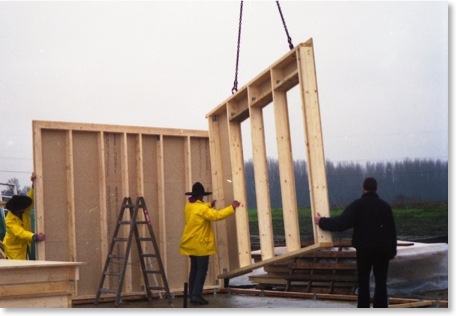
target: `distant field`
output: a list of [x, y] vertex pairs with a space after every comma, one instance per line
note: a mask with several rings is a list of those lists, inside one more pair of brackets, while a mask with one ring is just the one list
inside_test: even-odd
[[[393, 211], [395, 218], [398, 239], [403, 240], [417, 240], [434, 238], [448, 235], [448, 203], [425, 203], [417, 205], [402, 207], [393, 207]], [[301, 240], [313, 240], [313, 235], [311, 216], [311, 210], [308, 208], [298, 209], [301, 236]], [[272, 209], [273, 231], [276, 245], [285, 244], [283, 218], [281, 209]], [[258, 218], [256, 210], [249, 210], [250, 233], [251, 237], [252, 247], [258, 244]], [[351, 230], [339, 233], [333, 233], [334, 239], [340, 239], [351, 238]], [[331, 216], [336, 216], [341, 214], [344, 209], [330, 209]]]

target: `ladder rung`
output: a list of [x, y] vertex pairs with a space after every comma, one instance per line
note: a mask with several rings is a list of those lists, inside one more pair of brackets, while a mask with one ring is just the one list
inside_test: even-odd
[[98, 291], [100, 291], [100, 293], [113, 293], [113, 294], [117, 293], [117, 290], [113, 290], [104, 288], [102, 288]]
[[155, 254], [141, 254], [142, 257], [145, 257], [154, 258], [158, 256]]
[[114, 238], [114, 241], [118, 241], [127, 242], [128, 240], [128, 238], [116, 238], [118, 237]]
[[114, 259], [124, 259], [127, 257], [120, 255], [111, 255], [110, 253], [109, 258]]
[[115, 276], [121, 276], [121, 273], [119, 272], [105, 272], [104, 275]]
[[166, 290], [166, 288], [164, 287], [158, 287], [148, 286], [147, 289], [152, 290]]
[[142, 241], [152, 241], [152, 238], [148, 237], [140, 237], [139, 240]]
[[131, 221], [119, 221], [118, 224], [130, 224], [133, 222]]
[[148, 224], [148, 222], [146, 221], [136, 221], [136, 224]]

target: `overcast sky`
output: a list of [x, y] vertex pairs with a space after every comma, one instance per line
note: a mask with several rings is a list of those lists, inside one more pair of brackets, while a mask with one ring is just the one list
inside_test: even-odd
[[[205, 115], [231, 95], [234, 80], [240, 1], [221, 1], [65, 2], [43, 2], [1, 1], [0, 9], [0, 115], [2, 119], [0, 133], [0, 183], [16, 176], [22, 186], [29, 185], [29, 176], [33, 169], [32, 120], [59, 121], [208, 130]], [[313, 38], [316, 64], [325, 155], [331, 161], [379, 162], [411, 158], [448, 160], [448, 2], [413, 2], [279, 1], [292, 40], [295, 45]], [[286, 35], [275, 1], [244, 1], [238, 83], [239, 89], [289, 51]], [[294, 158], [304, 159], [303, 134], [300, 124], [299, 99], [295, 108], [293, 100], [299, 96], [293, 89], [290, 93]], [[266, 107], [265, 117], [268, 133], [274, 129], [271, 111]], [[274, 143], [268, 142], [268, 154], [275, 156]], [[246, 148], [246, 159], [251, 154]]]

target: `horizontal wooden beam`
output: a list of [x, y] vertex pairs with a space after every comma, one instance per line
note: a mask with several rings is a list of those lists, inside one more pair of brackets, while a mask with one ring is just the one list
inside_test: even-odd
[[203, 130], [192, 130], [172, 128], [158, 128], [152, 127], [130, 126], [118, 125], [98, 124], [67, 122], [51, 121], [44, 121], [34, 120], [33, 123], [35, 128], [42, 129], [65, 130], [84, 131], [117, 133], [157, 135], [189, 137], [201, 137], [208, 138], [208, 132]]
[[328, 248], [333, 246], [333, 244], [329, 242], [323, 243], [316, 244], [290, 252], [277, 256], [257, 262], [248, 266], [242, 267], [232, 270], [227, 273], [222, 274], [217, 277], [220, 279], [227, 279], [231, 278], [248, 273], [254, 270], [270, 264], [276, 263], [290, 258], [295, 257], [301, 254], [323, 248]]

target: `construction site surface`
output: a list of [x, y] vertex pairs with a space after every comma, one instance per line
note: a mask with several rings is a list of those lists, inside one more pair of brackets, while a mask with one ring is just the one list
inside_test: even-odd
[[[179, 254], [179, 244], [184, 224], [185, 195], [196, 181], [202, 182], [212, 193], [218, 209], [236, 199], [242, 202], [234, 216], [214, 224], [218, 252], [211, 257], [204, 291], [216, 293], [235, 293], [235, 289], [229, 288], [230, 280], [263, 268], [267, 275], [251, 277], [264, 288], [250, 290], [253, 295], [266, 292], [269, 285], [282, 283], [284, 296], [305, 298], [310, 292], [316, 299], [320, 294], [353, 297], [356, 286], [356, 270], [353, 262], [354, 252], [344, 250], [347, 245], [334, 243], [331, 235], [313, 224], [313, 240], [302, 242], [299, 227], [293, 160], [288, 112], [287, 91], [298, 86], [301, 97], [302, 120], [307, 158], [312, 215], [330, 216], [313, 45], [312, 38], [296, 47], [207, 114], [209, 131], [64, 122], [33, 121], [34, 166], [36, 174], [35, 193], [36, 231], [46, 231], [46, 241], [38, 244], [36, 267], [31, 260], [27, 271], [36, 271], [19, 281], [15, 277], [6, 282], [5, 276], [12, 262], [0, 261], [1, 282], [0, 307], [13, 307], [18, 298], [22, 307], [39, 307], [38, 299], [27, 290], [36, 283], [44, 261], [49, 263], [48, 269], [57, 269], [52, 262], [65, 262], [71, 270], [64, 281], [50, 278], [42, 291], [36, 291], [42, 298], [49, 289], [59, 288], [58, 293], [50, 295], [45, 307], [69, 307], [95, 300], [111, 241], [124, 198], [142, 198], [146, 201], [170, 291], [176, 297], [182, 294], [189, 274], [189, 259]], [[263, 110], [267, 105], [274, 108], [275, 130], [279, 157], [281, 189], [286, 246], [277, 254], [272, 225], [265, 133]], [[241, 123], [250, 125], [261, 250], [255, 252], [251, 250]], [[146, 297], [137, 248], [133, 243], [122, 286], [122, 297], [134, 299]], [[113, 302], [115, 294], [101, 295], [100, 302]], [[281, 274], [281, 282], [271, 282], [271, 274]], [[114, 291], [119, 284], [111, 279], [106, 282]], [[143, 248], [150, 249], [152, 245], [145, 243]]]

